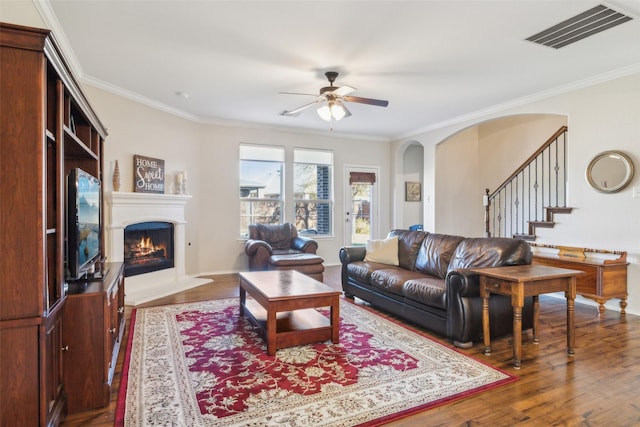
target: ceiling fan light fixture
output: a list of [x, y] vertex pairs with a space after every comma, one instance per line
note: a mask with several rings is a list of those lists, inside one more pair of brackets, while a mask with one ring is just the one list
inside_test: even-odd
[[331, 101], [319, 107], [317, 111], [319, 116], [326, 121], [331, 121], [331, 119], [340, 120], [345, 117], [346, 111], [342, 104], [338, 101]]
[[328, 104], [323, 105], [317, 109], [318, 114], [322, 119], [326, 121], [330, 121], [331, 119], [332, 113], [330, 108]]
[[333, 104], [331, 109], [332, 115], [335, 119], [336, 120], [340, 120], [345, 117], [346, 113], [345, 109], [342, 104], [338, 101]]

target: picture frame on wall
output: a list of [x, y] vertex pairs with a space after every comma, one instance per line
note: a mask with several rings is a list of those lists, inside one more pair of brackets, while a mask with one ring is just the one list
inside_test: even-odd
[[417, 202], [421, 201], [421, 182], [405, 182], [405, 201]]

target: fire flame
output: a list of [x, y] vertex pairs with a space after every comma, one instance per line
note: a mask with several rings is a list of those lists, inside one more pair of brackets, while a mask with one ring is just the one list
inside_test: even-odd
[[137, 244], [136, 247], [141, 255], [143, 255], [151, 253], [158, 250], [162, 249], [162, 247], [158, 246], [155, 245], [152, 240], [151, 237], [147, 237], [143, 236]]

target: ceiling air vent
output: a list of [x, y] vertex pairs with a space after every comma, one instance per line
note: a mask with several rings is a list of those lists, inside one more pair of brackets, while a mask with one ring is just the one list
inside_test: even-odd
[[623, 23], [632, 19], [632, 18], [603, 5], [599, 5], [593, 8], [553, 26], [526, 39], [533, 42], [558, 49], [585, 38], [603, 31]]

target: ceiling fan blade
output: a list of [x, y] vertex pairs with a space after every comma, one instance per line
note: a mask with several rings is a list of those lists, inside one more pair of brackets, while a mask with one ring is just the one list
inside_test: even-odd
[[278, 92], [278, 94], [285, 95], [298, 95], [311, 96], [318, 97], [318, 94], [303, 93], [289, 92]]
[[354, 96], [344, 96], [342, 99], [345, 101], [365, 104], [377, 106], [386, 107], [388, 106], [388, 101], [386, 100], [379, 100], [375, 99], [358, 97]]
[[344, 110], [345, 110], [345, 114], [343, 118], [344, 118], [348, 117], [352, 115], [350, 111], [348, 109], [344, 104], [343, 102], [342, 104], [341, 104]]
[[333, 95], [334, 94], [341, 97], [353, 92], [357, 89], [352, 87], [344, 85], [346, 86], [341, 86], [337, 88], [333, 91]]
[[280, 113], [280, 115], [285, 116], [295, 116], [299, 115], [302, 111], [313, 105], [318, 103], [324, 101], [324, 98], [320, 98], [312, 102], [299, 107], [292, 110], [286, 110]]

